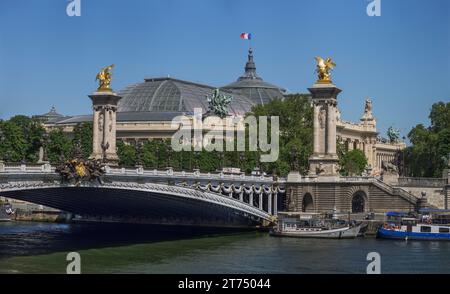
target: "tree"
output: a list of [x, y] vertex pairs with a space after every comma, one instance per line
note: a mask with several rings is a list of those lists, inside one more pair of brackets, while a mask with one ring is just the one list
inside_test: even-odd
[[409, 132], [408, 137], [412, 144], [405, 151], [405, 162], [409, 176], [422, 177], [442, 177], [442, 172], [447, 163], [445, 159], [450, 154], [450, 103], [438, 102], [433, 105], [429, 116], [431, 124], [428, 128], [422, 124], [418, 124]]
[[17, 115], [8, 120], [9, 121], [2, 122], [1, 126], [3, 134], [3, 143], [0, 149], [0, 155], [3, 154], [2, 157], [8, 160], [17, 162], [24, 160], [30, 162], [37, 162], [42, 137], [45, 131], [39, 121], [22, 115]]
[[118, 141], [117, 143], [117, 147], [118, 151], [117, 151], [119, 159], [119, 164], [122, 166], [133, 167], [136, 165], [137, 157], [136, 153], [136, 149], [134, 146], [126, 144], [122, 141]]
[[363, 152], [364, 151], [362, 151], [358, 149], [357, 149], [352, 150], [347, 152], [344, 152], [340, 159], [341, 173], [343, 175], [360, 176], [366, 167], [367, 165], [367, 160]]
[[71, 154], [73, 150], [73, 146], [72, 142], [68, 136], [63, 132], [62, 128], [56, 128], [49, 133], [49, 140], [47, 148], [47, 152], [50, 163], [55, 164], [60, 162], [61, 156], [65, 158], [70, 158]]
[[[280, 150], [279, 159], [275, 162], [262, 164], [263, 169], [270, 172], [273, 171], [279, 175], [285, 176], [289, 172], [291, 164], [291, 151], [294, 146], [297, 151], [298, 165], [301, 172], [307, 171], [308, 165], [308, 160], [313, 150], [312, 142], [313, 140], [313, 128], [312, 124], [313, 112], [309, 95], [299, 94], [286, 95], [285, 100], [274, 100], [264, 105], [255, 106], [250, 114], [257, 117], [262, 116], [278, 116], [280, 125]], [[256, 160], [252, 161], [253, 158], [257, 159], [258, 152], [250, 152], [246, 154], [246, 160], [250, 160], [250, 164], [247, 164], [246, 169], [249, 170], [256, 166]]]
[[74, 145], [80, 142], [83, 155], [85, 159], [89, 158], [92, 152], [93, 132], [93, 126], [92, 122], [84, 122], [78, 124], [74, 127], [73, 134], [74, 138], [73, 139], [73, 143]]

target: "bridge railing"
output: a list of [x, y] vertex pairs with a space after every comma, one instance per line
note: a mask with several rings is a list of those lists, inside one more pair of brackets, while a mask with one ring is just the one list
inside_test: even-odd
[[[213, 173], [209, 172], [191, 171], [175, 171], [172, 169], [160, 170], [154, 169], [150, 170], [146, 170], [142, 168], [120, 168], [106, 167], [106, 174], [113, 175], [135, 175], [158, 176], [165, 177], [188, 178], [190, 179], [195, 178], [203, 179], [226, 180], [247, 180], [267, 182], [273, 182], [273, 178], [269, 176], [260, 176], [240, 174]], [[278, 182], [282, 182], [285, 180], [279, 177]]]
[[46, 164], [26, 164], [14, 163], [10, 164], [10, 163], [7, 164], [0, 162], [0, 174], [3, 173], [50, 173], [55, 172], [55, 167], [50, 165], [51, 164], [44, 163]]
[[[269, 176], [262, 176], [239, 174], [216, 173], [195, 171], [174, 171], [173, 169], [159, 170], [155, 169], [147, 170], [140, 167], [136, 168], [131, 168], [109, 167], [105, 167], [106, 175], [119, 175], [142, 176], [146, 176], [167, 177], [193, 179], [197, 178], [201, 179], [235, 181], [242, 181], [269, 182], [274, 182], [273, 178]], [[7, 164], [0, 162], [0, 174], [3, 173], [54, 173], [56, 168], [49, 164], [23, 164], [17, 163], [11, 164]], [[286, 179], [278, 178], [276, 182], [284, 183]]]

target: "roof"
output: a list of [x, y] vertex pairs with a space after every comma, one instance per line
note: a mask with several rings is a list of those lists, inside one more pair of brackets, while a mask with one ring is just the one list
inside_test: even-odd
[[49, 112], [39, 115], [34, 116], [34, 117], [46, 120], [47, 121], [56, 121], [64, 117], [63, 115], [57, 112], [55, 106], [52, 106]]
[[[158, 121], [170, 121], [177, 116], [184, 115], [190, 115], [190, 113], [180, 112], [117, 112], [117, 122], [125, 122]], [[76, 124], [86, 122], [90, 122], [94, 119], [92, 115], [78, 115], [76, 116], [68, 117], [62, 120], [57, 121], [54, 125], [59, 125]]]
[[237, 81], [229, 84], [221, 88], [223, 89], [231, 91], [236, 94], [245, 96], [257, 104], [265, 104], [275, 99], [283, 99], [284, 97], [285, 89], [269, 83], [265, 82], [262, 78], [257, 75], [256, 70], [256, 66], [253, 57], [253, 51], [250, 47], [248, 55], [248, 60], [245, 66], [245, 71], [243, 75], [239, 77]]
[[[208, 112], [208, 103], [206, 97], [211, 94], [215, 88], [210, 86], [177, 79], [167, 77], [163, 78], [147, 78], [141, 83], [130, 85], [118, 93], [123, 98], [119, 101], [118, 108], [118, 112], [193, 112], [195, 108], [202, 108], [203, 112]], [[230, 115], [243, 115], [251, 110], [254, 103], [246, 97], [238, 94], [225, 91], [232, 95], [233, 99], [230, 104], [229, 109]]]

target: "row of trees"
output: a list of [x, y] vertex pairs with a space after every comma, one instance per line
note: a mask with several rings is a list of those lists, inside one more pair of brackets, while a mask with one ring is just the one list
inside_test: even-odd
[[31, 118], [26, 116], [18, 115], [6, 121], [0, 121], [0, 159], [9, 162], [19, 162], [36, 163], [39, 159], [39, 150], [41, 146], [45, 146], [48, 159], [51, 163], [59, 163], [61, 156], [66, 158], [70, 157], [78, 141], [81, 143], [82, 150], [85, 157], [89, 156], [92, 148], [92, 123], [85, 123], [75, 126], [73, 133], [69, 137], [62, 129], [57, 128], [47, 133], [39, 119]]
[[416, 177], [442, 177], [442, 172], [447, 166], [450, 154], [450, 103], [439, 102], [432, 105], [431, 111], [429, 116], [430, 122], [430, 126], [426, 127], [422, 124], [418, 124], [409, 132], [408, 137], [412, 145], [405, 149], [405, 164], [408, 175]]

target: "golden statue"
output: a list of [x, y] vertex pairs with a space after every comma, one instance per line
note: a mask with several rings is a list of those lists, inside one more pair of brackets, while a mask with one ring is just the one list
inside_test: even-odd
[[96, 81], [98, 80], [99, 82], [99, 86], [97, 90], [99, 92], [112, 92], [110, 85], [112, 78], [111, 70], [114, 68], [114, 65], [111, 65], [106, 67], [101, 69], [101, 70], [96, 76]]
[[318, 79], [317, 83], [332, 83], [331, 78], [331, 73], [330, 73], [335, 67], [336, 65], [329, 56], [325, 61], [321, 56], [316, 56], [315, 58], [317, 62], [317, 68], [316, 70], [318, 74]]

